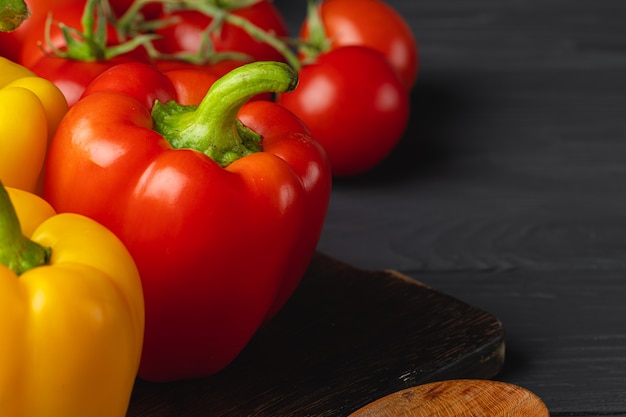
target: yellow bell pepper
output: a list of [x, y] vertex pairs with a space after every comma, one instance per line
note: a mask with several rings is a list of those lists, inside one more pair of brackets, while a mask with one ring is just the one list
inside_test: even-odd
[[0, 180], [7, 186], [40, 193], [47, 147], [60, 121], [68, 109], [67, 101], [61, 91], [51, 82], [37, 76], [29, 70], [3, 57], [0, 57]]
[[[0, 417], [122, 417], [126, 415], [141, 356], [144, 327], [144, 305], [140, 278], [134, 262], [124, 246], [109, 230], [89, 218], [71, 213], [55, 214], [50, 205], [36, 195], [0, 185], [0, 336]], [[32, 235], [29, 240], [23, 232]]]

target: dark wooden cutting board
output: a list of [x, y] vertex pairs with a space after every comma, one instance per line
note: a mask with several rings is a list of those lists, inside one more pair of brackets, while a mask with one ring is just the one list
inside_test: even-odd
[[129, 417], [270, 416], [344, 416], [383, 396], [402, 389], [437, 380], [459, 378], [491, 378], [499, 372], [504, 360], [504, 332], [501, 322], [488, 313], [442, 293], [396, 271], [363, 271], [318, 253], [313, 260], [298, 290], [274, 320], [259, 332], [236, 361], [223, 372], [205, 379], [158, 384], [137, 380], [128, 413]]

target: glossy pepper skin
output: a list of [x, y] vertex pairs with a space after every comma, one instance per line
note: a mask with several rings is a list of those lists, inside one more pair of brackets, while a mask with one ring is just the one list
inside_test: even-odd
[[[279, 105], [265, 100], [247, 101], [252, 97], [268, 91], [287, 91], [295, 86], [297, 74], [286, 65], [272, 62], [257, 62], [237, 68], [215, 82], [195, 112], [172, 116], [176, 121], [172, 130], [183, 132], [176, 138], [155, 131], [155, 98], [163, 104], [176, 99], [177, 92], [166, 75], [141, 63], [117, 65], [94, 81], [60, 124], [50, 150], [45, 195], [57, 210], [82, 213], [104, 224], [120, 237], [136, 260], [143, 282], [146, 306], [146, 334], [139, 376], [147, 380], [165, 381], [210, 375], [224, 368], [239, 354], [259, 327], [277, 312], [297, 286], [315, 250], [326, 213], [331, 187], [330, 165], [323, 150], [299, 119]], [[188, 77], [195, 80], [189, 89], [201, 89], [199, 77]], [[234, 146], [224, 146], [224, 140], [235, 140]], [[248, 145], [236, 142], [247, 136]], [[177, 83], [178, 92], [185, 88]]]
[[0, 56], [0, 179], [5, 185], [33, 192], [40, 191], [41, 180], [48, 144], [61, 119], [67, 111], [67, 103], [62, 93], [52, 82], [36, 76], [28, 69]]
[[[122, 417], [126, 414], [140, 359], [144, 327], [143, 297], [140, 279], [135, 264], [127, 250], [115, 235], [93, 220], [77, 214], [56, 214], [50, 205], [36, 195], [7, 187], [8, 193], [0, 186], [0, 303], [0, 396], [0, 415], [15, 417], [57, 417], [80, 416]], [[21, 226], [12, 223], [7, 205], [10, 197]], [[46, 256], [32, 256], [43, 252]]]

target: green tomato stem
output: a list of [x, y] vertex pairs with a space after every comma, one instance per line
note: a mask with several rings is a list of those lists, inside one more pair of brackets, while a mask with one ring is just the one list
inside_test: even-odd
[[298, 48], [303, 57], [302, 62], [305, 64], [315, 61], [320, 54], [327, 52], [331, 49], [331, 43], [327, 35], [320, 13], [320, 6], [315, 0], [308, 0], [307, 5], [307, 15], [306, 19], [308, 28], [308, 40], [299, 40]]
[[[240, 28], [257, 41], [268, 45], [278, 51], [292, 67], [298, 70], [301, 65], [297, 56], [291, 49], [288, 43], [273, 34], [255, 25], [248, 20], [230, 12], [239, 8], [250, 7], [261, 0], [134, 0], [126, 11], [116, 22], [118, 34], [123, 38], [131, 37], [148, 29], [153, 29], [177, 23], [176, 19], [164, 22], [160, 19], [156, 22], [145, 21], [141, 13], [142, 8], [151, 3], [161, 4], [168, 13], [190, 10], [199, 12], [213, 19], [213, 26], [208, 27], [208, 31], [224, 23]], [[186, 56], [178, 56], [182, 59], [191, 58], [195, 64], [202, 60], [193, 54]], [[149, 49], [153, 58], [164, 58], [154, 49]], [[214, 62], [218, 60], [213, 57], [204, 57], [203, 62]]]
[[133, 0], [123, 15], [114, 22], [119, 36], [123, 38], [134, 35], [137, 31], [137, 27], [146, 23], [140, 10], [145, 6], [152, 3], [158, 3], [160, 0]]
[[10, 32], [15, 30], [30, 16], [30, 12], [24, 0], [0, 0], [0, 32]]
[[224, 21], [245, 31], [256, 41], [265, 43], [273, 48], [281, 54], [285, 59], [287, 63], [297, 70], [299, 70], [301, 65], [299, 60], [296, 54], [294, 54], [286, 43], [272, 34], [251, 23], [246, 19], [228, 12], [224, 17]]
[[50, 256], [50, 248], [46, 248], [31, 240], [24, 236], [14, 207], [4, 186], [0, 182], [0, 263], [6, 266], [18, 275], [20, 275], [28, 270], [48, 263]]
[[237, 118], [239, 109], [254, 96], [265, 93], [283, 93], [291, 91], [296, 87], [298, 80], [297, 72], [287, 64], [268, 61], [260, 61], [244, 65], [233, 70], [216, 81], [198, 106], [181, 106], [174, 102], [164, 103], [156, 102], [152, 112], [155, 130], [162, 134], [175, 149], [191, 148], [202, 152], [224, 167], [244, 156], [261, 151], [261, 136], [241, 125]]
[[111, 8], [107, 0], [86, 0], [81, 19], [82, 31], [76, 28], [69, 27], [61, 22], [58, 26], [63, 34], [66, 48], [63, 50], [54, 46], [50, 36], [54, 16], [50, 14], [46, 22], [45, 34], [46, 46], [50, 49], [53, 56], [80, 61], [104, 61], [129, 52], [140, 46], [148, 43], [158, 36], [151, 34], [140, 34], [127, 41], [112, 46], [108, 46], [107, 25], [109, 20], [113, 18]]

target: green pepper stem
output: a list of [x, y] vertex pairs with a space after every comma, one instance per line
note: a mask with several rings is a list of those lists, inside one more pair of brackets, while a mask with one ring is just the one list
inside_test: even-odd
[[10, 32], [15, 30], [30, 16], [30, 12], [24, 0], [0, 0], [0, 32]]
[[254, 96], [265, 93], [284, 93], [292, 90], [296, 87], [298, 80], [297, 72], [287, 64], [269, 61], [258, 61], [236, 68], [216, 81], [198, 106], [181, 106], [174, 102], [166, 103], [156, 103], [153, 110], [154, 129], [163, 135], [174, 148], [189, 148], [201, 151], [224, 167], [242, 157], [261, 150], [260, 136], [239, 124], [237, 117], [239, 109]]
[[0, 181], [0, 263], [6, 266], [18, 275], [20, 275], [28, 270], [47, 263], [50, 256], [50, 248], [46, 248], [31, 240], [24, 236], [14, 207], [5, 188]]

